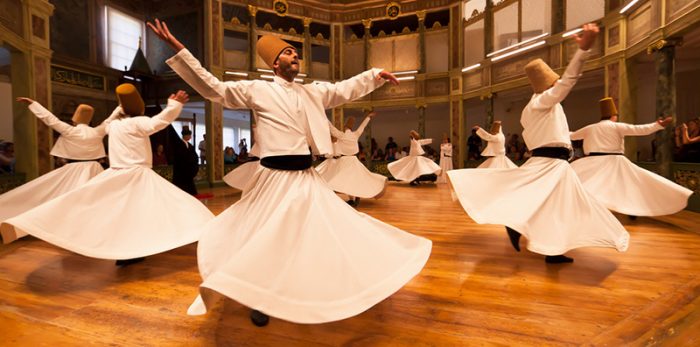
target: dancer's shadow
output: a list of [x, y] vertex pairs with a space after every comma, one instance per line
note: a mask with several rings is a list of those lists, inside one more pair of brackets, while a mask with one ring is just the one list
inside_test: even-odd
[[25, 280], [25, 284], [28, 290], [36, 294], [47, 295], [56, 295], [67, 292], [81, 292], [100, 291], [109, 287], [127, 282], [142, 281], [165, 277], [180, 271], [192, 271], [197, 272], [196, 255], [196, 244], [190, 244], [177, 249], [147, 257], [145, 261], [124, 267], [117, 267], [114, 260], [96, 259], [72, 253], [53, 256], [42, 262], [28, 274]]

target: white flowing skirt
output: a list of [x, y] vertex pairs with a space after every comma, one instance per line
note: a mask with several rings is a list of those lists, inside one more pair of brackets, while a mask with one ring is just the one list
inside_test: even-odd
[[261, 169], [260, 160], [253, 161], [247, 162], [237, 167], [233, 170], [223, 177], [224, 182], [228, 185], [239, 190], [244, 191], [244, 189], [256, 172]]
[[494, 156], [490, 157], [477, 167], [480, 168], [517, 168], [518, 166], [511, 161], [507, 156], [503, 155]]
[[356, 156], [342, 156], [339, 158], [331, 158], [327, 159], [317, 166], [316, 169], [320, 175], [334, 191], [355, 197], [366, 198], [370, 198], [380, 196], [383, 194], [386, 187], [387, 178], [382, 175], [370, 172], [359, 160]]
[[324, 323], [348, 318], [365, 311], [397, 291], [419, 273], [429, 257], [432, 244], [430, 240], [410, 234], [357, 211], [337, 197], [313, 168], [302, 171], [287, 171], [264, 168], [255, 174], [251, 190], [238, 201], [204, 226], [198, 247], [198, 263], [203, 282], [200, 289], [200, 294], [187, 311], [191, 315], [203, 314], [214, 299], [222, 294], [251, 308], [281, 319], [298, 323]]
[[605, 156], [590, 156], [574, 161], [571, 165], [587, 191], [609, 209], [620, 213], [637, 216], [656, 216], [672, 214], [685, 208], [692, 191], [654, 173], [639, 167], [621, 155], [607, 155]]
[[622, 225], [604, 206], [585, 191], [576, 174], [566, 161], [541, 157], [533, 157], [519, 168], [511, 169], [471, 169], [453, 170], [448, 173], [453, 188], [464, 210], [479, 224], [499, 224], [507, 226], [519, 232], [529, 240], [528, 249], [533, 252], [545, 255], [559, 255], [576, 248], [585, 247], [612, 247], [622, 252], [628, 248], [629, 235]]
[[25, 233], [4, 222], [8, 219], [16, 216], [83, 185], [91, 179], [104, 171], [101, 165], [95, 161], [86, 161], [67, 164], [12, 190], [0, 195], [0, 233], [5, 244], [27, 235]]
[[440, 162], [441, 173], [440, 174], [437, 181], [439, 183], [447, 183], [447, 172], [453, 169], [452, 157], [441, 157]]
[[422, 156], [408, 156], [388, 164], [388, 169], [394, 178], [403, 181], [412, 181], [422, 175], [431, 174], [435, 174], [439, 175], [441, 171], [441, 167], [431, 160]]
[[179, 247], [197, 241], [201, 226], [213, 218], [213, 214], [199, 201], [161, 177], [148, 167], [133, 167], [122, 169], [108, 169], [81, 187], [6, 221], [14, 227], [55, 245], [86, 256], [107, 259], [127, 259], [147, 256]]

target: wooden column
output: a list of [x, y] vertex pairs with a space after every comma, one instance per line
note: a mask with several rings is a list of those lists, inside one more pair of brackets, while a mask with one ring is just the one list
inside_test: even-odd
[[484, 56], [494, 50], [494, 23], [493, 4], [493, 0], [486, 0], [486, 4], [484, 14]]
[[426, 30], [425, 25], [426, 10], [421, 10], [416, 13], [419, 23], [418, 33], [419, 31], [419, 50], [420, 58], [419, 73], [425, 73], [427, 68], [426, 64], [427, 64], [426, 52], [425, 33]]
[[256, 20], [256, 14], [258, 9], [256, 6], [248, 5], [248, 9], [250, 16], [249, 29], [249, 44], [248, 65], [249, 71], [256, 71], [256, 59], [257, 55], [256, 50], [257, 39]]
[[303, 19], [304, 31], [303, 35], [304, 37], [303, 48], [304, 64], [304, 68], [302, 72], [306, 73], [308, 77], [312, 76], [311, 68], [312, 66], [312, 47], [310, 30], [311, 18], [305, 17]]
[[[205, 103], [205, 122], [207, 138], [206, 141], [206, 164], [207, 180], [211, 184], [222, 180], [224, 171], [223, 154], [223, 106], [218, 103], [214, 103], [207, 100]], [[223, 66], [223, 29], [220, 0], [205, 0], [204, 36], [205, 44], [205, 65], [213, 75], [222, 80], [225, 70]], [[254, 49], [250, 51], [254, 58]]]
[[369, 39], [371, 35], [370, 31], [371, 25], [371, 19], [364, 19], [363, 18], [362, 23], [364, 27], [364, 33], [363, 37], [364, 45], [364, 58], [363, 56], [365, 70], [369, 69], [370, 65], [369, 60], [369, 56], [370, 46]]
[[449, 89], [450, 121], [450, 136], [454, 147], [453, 152], [453, 168], [461, 168], [464, 166], [466, 146], [464, 135], [464, 126], [465, 121], [462, 92], [463, 88], [463, 79], [462, 74], [464, 45], [463, 34], [463, 21], [462, 8], [461, 3], [450, 8], [449, 43], [449, 64], [450, 68], [449, 75], [450, 80]]
[[565, 11], [565, 6], [566, 0], [552, 0], [551, 5], [551, 33], [558, 33], [562, 32], [566, 30], [565, 19], [566, 18]]

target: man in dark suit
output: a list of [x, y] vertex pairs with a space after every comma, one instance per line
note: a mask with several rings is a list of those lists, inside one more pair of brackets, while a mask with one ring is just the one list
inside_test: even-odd
[[169, 133], [171, 134], [173, 147], [173, 183], [182, 190], [192, 195], [197, 195], [197, 190], [194, 181], [199, 169], [198, 158], [194, 146], [189, 142], [192, 137], [192, 133], [188, 126], [183, 126], [182, 135], [182, 140], [178, 137], [173, 127], [171, 127]]

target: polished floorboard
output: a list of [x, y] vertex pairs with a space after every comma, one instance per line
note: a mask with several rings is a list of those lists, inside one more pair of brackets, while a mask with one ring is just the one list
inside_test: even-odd
[[[299, 325], [272, 318], [268, 327], [258, 328], [249, 323], [249, 310], [232, 300], [225, 300], [206, 315], [193, 317], [185, 315], [187, 308], [196, 295], [200, 280], [196, 263], [196, 244], [149, 257], [146, 261], [120, 269], [112, 261], [93, 259], [74, 254], [31, 237], [0, 247], [0, 346], [360, 346], [579, 345], [700, 346], [700, 214], [684, 211], [670, 217], [630, 219], [626, 216], [618, 216], [632, 236], [629, 250], [623, 254], [611, 249], [588, 248], [571, 251], [574, 264], [546, 265], [540, 255], [512, 250], [502, 225], [476, 225], [453, 199], [446, 185], [427, 184], [416, 187], [392, 182], [381, 200], [362, 200], [359, 210], [402, 229], [433, 240], [433, 252], [424, 270], [397, 293], [360, 315], [342, 321], [317, 325]], [[216, 215], [241, 197], [233, 188], [215, 188], [206, 203]]]

